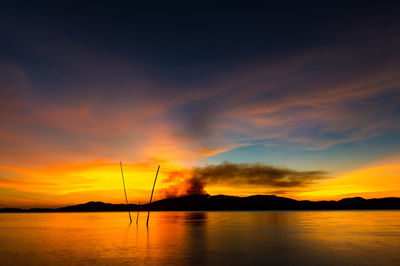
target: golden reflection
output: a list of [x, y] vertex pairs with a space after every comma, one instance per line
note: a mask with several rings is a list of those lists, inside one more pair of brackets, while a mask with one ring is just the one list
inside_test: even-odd
[[148, 264], [165, 265], [183, 265], [196, 264], [209, 265], [242, 264], [263, 265], [268, 264], [303, 265], [346, 265], [350, 262], [355, 265], [397, 265], [400, 260], [398, 249], [400, 245], [400, 211], [272, 211], [268, 212], [154, 212], [147, 228], [146, 217], [141, 215], [138, 226], [128, 226], [129, 222], [124, 212], [112, 213], [64, 213], [0, 214], [0, 239], [2, 246], [1, 261], [13, 261], [16, 266], [27, 261], [32, 264], [49, 265], [77, 265], [83, 262], [102, 265]]

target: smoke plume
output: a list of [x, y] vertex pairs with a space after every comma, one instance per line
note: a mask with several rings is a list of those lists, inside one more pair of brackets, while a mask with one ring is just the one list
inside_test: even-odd
[[240, 164], [226, 162], [216, 165], [208, 165], [201, 167], [196, 167], [191, 170], [189, 176], [179, 175], [176, 171], [167, 178], [169, 182], [174, 181], [178, 183], [169, 187], [163, 192], [166, 197], [199, 194], [206, 194], [205, 187], [208, 185], [216, 185], [220, 184], [226, 186], [230, 186], [251, 185], [272, 188], [282, 189], [307, 186], [320, 179], [327, 178], [327, 173], [323, 171], [298, 171], [287, 168], [268, 165], [260, 163], [238, 163]]

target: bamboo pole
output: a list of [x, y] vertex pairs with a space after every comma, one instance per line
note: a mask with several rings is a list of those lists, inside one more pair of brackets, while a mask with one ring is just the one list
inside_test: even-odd
[[149, 204], [148, 209], [148, 214], [147, 219], [146, 226], [148, 226], [150, 211], [150, 208], [152, 200], [153, 195], [156, 182], [160, 167], [160, 166], [159, 164], [157, 171], [154, 182], [151, 195]]
[[132, 222], [131, 215], [129, 209], [128, 201], [127, 197], [125, 184], [123, 171], [122, 167], [122, 163], [120, 160], [120, 165], [122, 177], [123, 183], [124, 191], [126, 202], [128, 208], [128, 212], [130, 221], [131, 224]]
[[139, 213], [140, 209], [140, 202], [139, 202], [137, 214], [137, 217], [136, 224], [138, 224]]

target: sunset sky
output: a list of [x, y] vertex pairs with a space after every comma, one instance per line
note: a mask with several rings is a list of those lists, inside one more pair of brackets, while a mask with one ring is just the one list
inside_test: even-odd
[[[367, 198], [400, 196], [400, 9], [398, 4], [361, 5], [316, 3], [276, 4], [258, 2], [243, 4], [195, 4], [154, 2], [144, 5], [95, 1], [86, 4], [81, 1], [3, 1], [0, 6], [0, 207], [51, 207], [95, 201], [123, 203], [124, 199], [119, 161], [124, 165], [128, 198], [131, 203], [148, 202], [157, 166], [162, 165], [155, 193], [155, 199], [199, 192], [243, 196], [258, 194], [271, 194], [302, 200], [327, 200], [358, 196]], [[200, 190], [191, 190], [194, 181], [201, 184]]]

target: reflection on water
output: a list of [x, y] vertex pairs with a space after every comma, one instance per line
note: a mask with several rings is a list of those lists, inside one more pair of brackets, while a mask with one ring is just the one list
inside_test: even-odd
[[0, 214], [0, 265], [87, 265], [91, 264], [104, 265], [139, 264], [176, 265], [221, 265], [234, 264], [257, 265], [263, 264], [278, 265], [400, 265], [400, 211], [273, 211], [271, 212], [153, 212], [147, 229], [145, 215], [140, 216], [139, 225], [133, 224], [129, 226], [126, 213], [72, 213]]

